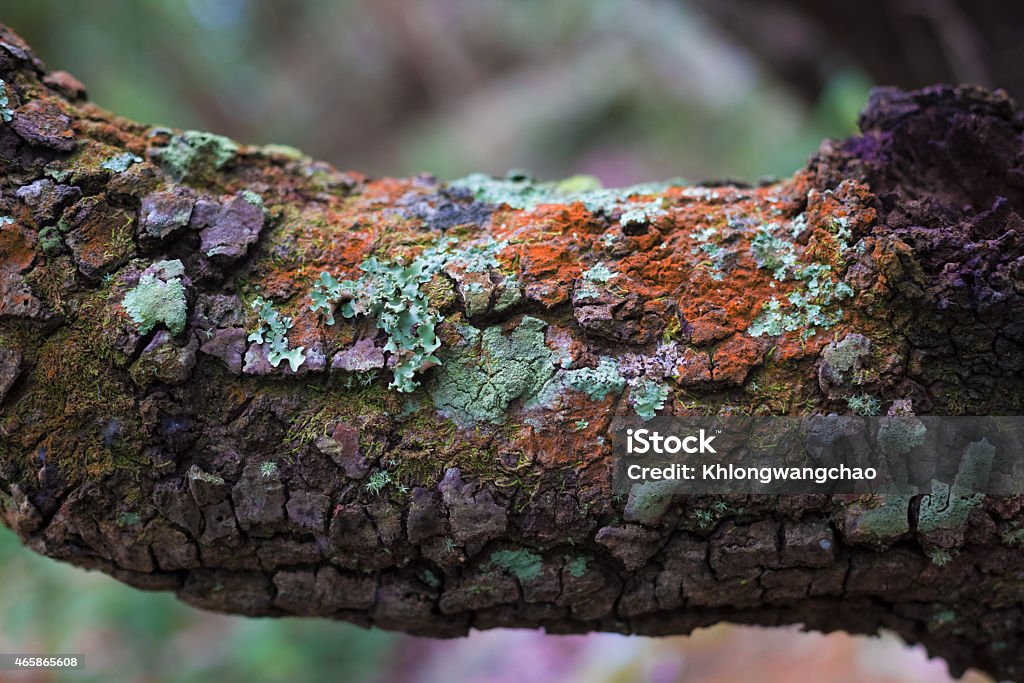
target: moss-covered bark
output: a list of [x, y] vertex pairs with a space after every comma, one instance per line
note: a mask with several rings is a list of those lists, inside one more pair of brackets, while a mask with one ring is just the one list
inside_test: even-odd
[[913, 411], [919, 414], [1006, 414], [1021, 409], [1024, 334], [1022, 116], [1007, 98], [976, 90], [878, 91], [862, 116], [862, 136], [825, 144], [795, 177], [763, 186], [656, 184], [606, 191], [586, 177], [551, 183], [472, 176], [446, 185], [429, 176], [381, 180], [342, 172], [288, 149], [248, 147], [214, 135], [153, 128], [114, 117], [83, 100], [83, 88], [67, 74], [48, 73], [15, 34], [0, 29], [0, 69], [9, 120], [0, 125], [0, 517], [37, 551], [212, 609], [254, 615], [319, 615], [436, 636], [458, 636], [471, 627], [542, 626], [553, 632], [683, 633], [721, 620], [871, 633], [886, 626], [946, 657], [956, 671], [972, 664], [1009, 678], [1021, 674], [1021, 498], [986, 498], [953, 530], [919, 526], [920, 498], [785, 497], [680, 498], [655, 515], [611, 494], [609, 426], [613, 415]]

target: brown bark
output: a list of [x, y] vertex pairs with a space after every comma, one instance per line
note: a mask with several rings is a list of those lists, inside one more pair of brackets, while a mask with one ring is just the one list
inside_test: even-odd
[[[579, 178], [560, 185], [477, 180], [450, 187], [429, 177], [372, 180], [287, 152], [148, 127], [117, 118], [81, 100], [81, 87], [67, 74], [48, 73], [12, 32], [1, 29], [0, 66], [12, 120], [0, 126], [0, 290], [0, 517], [35, 551], [112, 575], [139, 588], [174, 591], [191, 605], [248, 615], [317, 615], [434, 636], [458, 636], [471, 627], [541, 626], [554, 633], [609, 631], [671, 635], [721, 621], [873, 633], [884, 626], [946, 658], [955, 672], [974, 665], [1006, 678], [1021, 671], [1021, 498], [986, 498], [961, 526], [937, 534], [917, 528], [919, 500], [736, 496], [676, 498], [665, 511], [642, 511], [610, 492], [609, 418], [633, 412], [646, 382], [666, 389], [665, 415], [726, 411], [792, 415], [846, 410], [849, 396], [864, 394], [917, 414], [1007, 414], [1020, 410], [1024, 342], [1022, 117], [1011, 100], [976, 89], [878, 90], [861, 119], [862, 136], [824, 145], [794, 178], [761, 188], [663, 186], [581, 194]], [[431, 264], [422, 281], [387, 300], [418, 319], [393, 324], [373, 311], [328, 324], [309, 296], [322, 270], [355, 280], [371, 254], [386, 264]], [[245, 339], [261, 323], [248, 304], [259, 294], [294, 320], [285, 346], [303, 351], [296, 371], [269, 362], [268, 345]], [[788, 332], [753, 333], [770, 298], [793, 292], [821, 302], [824, 318]], [[821, 268], [831, 300], [768, 262], [784, 253], [796, 260], [786, 268]], [[436, 253], [441, 236], [457, 240], [441, 257]], [[404, 367], [416, 390], [399, 392]]]

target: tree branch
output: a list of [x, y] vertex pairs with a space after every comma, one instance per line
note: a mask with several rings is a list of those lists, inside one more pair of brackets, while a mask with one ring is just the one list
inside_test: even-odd
[[47, 72], [17, 35], [0, 28], [2, 195], [0, 199], [0, 517], [34, 550], [209, 609], [252, 615], [316, 615], [433, 636], [458, 636], [471, 627], [541, 626], [552, 632], [684, 633], [722, 620], [871, 633], [884, 626], [946, 658], [955, 672], [974, 665], [1006, 678], [1021, 673], [1021, 556], [1012, 532], [1024, 525], [1020, 498], [986, 498], [959, 528], [937, 540], [916, 527], [918, 499], [741, 496], [676, 498], [664, 512], [645, 514], [611, 493], [610, 421], [615, 415], [740, 413], [788, 415], [848, 411], [850, 397], [920, 414], [1006, 414], [1021, 409], [1024, 325], [1021, 114], [1005, 96], [964, 88], [876, 92], [861, 119], [862, 136], [826, 143], [794, 177], [761, 187], [660, 184], [605, 191], [585, 177], [556, 183], [472, 177], [446, 185], [431, 177], [369, 179], [280, 148], [246, 146], [209, 134], [152, 128], [112, 116], [84, 100], [82, 87], [69, 74]]

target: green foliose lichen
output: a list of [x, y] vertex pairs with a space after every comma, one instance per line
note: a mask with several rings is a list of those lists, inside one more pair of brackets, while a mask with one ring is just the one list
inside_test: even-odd
[[131, 153], [125, 153], [117, 155], [102, 162], [101, 168], [118, 173], [122, 173], [128, 169], [133, 163], [140, 163], [144, 160], [140, 157]]
[[[426, 249], [407, 265], [400, 261], [385, 263], [374, 257], [367, 258], [360, 267], [364, 274], [357, 280], [339, 280], [325, 271], [314, 284], [310, 293], [310, 310], [321, 314], [327, 326], [335, 323], [334, 312], [337, 307], [345, 319], [365, 315], [374, 317], [378, 328], [387, 334], [388, 341], [384, 349], [397, 357], [390, 386], [401, 392], [413, 392], [419, 385], [415, 374], [442, 362], [434, 353], [440, 345], [434, 328], [442, 318], [431, 305], [431, 288], [427, 286], [442, 269], [453, 266], [470, 273], [482, 272], [498, 266], [497, 254], [506, 244], [493, 240], [455, 250], [451, 249], [454, 240], [443, 239]], [[507, 307], [521, 299], [515, 279], [506, 278], [503, 291], [512, 290], [507, 300], [497, 302]]]
[[652, 419], [659, 410], [663, 409], [669, 394], [668, 387], [643, 377], [632, 388], [630, 394], [630, 400], [637, 415], [646, 421]]
[[147, 334], [156, 324], [163, 323], [173, 335], [183, 331], [186, 323], [187, 303], [184, 286], [180, 278], [184, 273], [184, 267], [180, 260], [155, 262], [146, 274], [141, 277], [136, 287], [127, 292], [122, 302], [123, 307], [137, 325], [139, 334]]
[[471, 327], [461, 328], [464, 344], [442, 355], [443, 363], [438, 370], [431, 392], [435, 406], [443, 413], [465, 424], [480, 422], [502, 423], [509, 407], [517, 399], [527, 400], [538, 393], [555, 371], [554, 356], [544, 343], [545, 321], [526, 316], [515, 329], [505, 336], [501, 326], [492, 326], [481, 331]]
[[282, 315], [273, 307], [273, 303], [258, 296], [250, 305], [258, 313], [258, 326], [248, 337], [248, 341], [268, 345], [267, 352], [267, 359], [273, 367], [277, 368], [282, 360], [287, 360], [292, 372], [296, 372], [305, 360], [304, 347], [290, 348], [287, 332], [294, 325], [291, 317]]
[[830, 329], [842, 319], [843, 310], [833, 305], [838, 301], [852, 296], [853, 292], [848, 284], [837, 280], [830, 265], [818, 263], [800, 263], [795, 244], [775, 235], [778, 225], [772, 224], [761, 228], [751, 241], [751, 255], [760, 269], [772, 270], [772, 278], [781, 282], [792, 280], [799, 284], [786, 297], [785, 303], [774, 297], [765, 302], [760, 313], [752, 322], [747, 333], [757, 338], [763, 335], [778, 336], [788, 332], [799, 331], [802, 339], [810, 338], [820, 329]]

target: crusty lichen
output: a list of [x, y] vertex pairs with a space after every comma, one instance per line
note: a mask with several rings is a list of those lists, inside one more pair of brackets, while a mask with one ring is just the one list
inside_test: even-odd
[[538, 578], [541, 574], [543, 567], [543, 558], [534, 552], [524, 549], [518, 550], [501, 550], [493, 552], [485, 564], [485, 568], [496, 567], [508, 572], [521, 581], [527, 581]]
[[123, 300], [123, 306], [137, 326], [139, 334], [148, 334], [156, 324], [164, 324], [171, 333], [177, 335], [183, 331], [186, 323], [187, 307], [186, 293], [181, 278], [184, 273], [184, 267], [181, 260], [155, 262], [140, 279], [136, 287], [127, 292]]
[[934, 534], [938, 532], [962, 529], [966, 524], [971, 510], [981, 504], [986, 496], [978, 491], [987, 483], [995, 454], [995, 449], [986, 439], [969, 444], [964, 454], [954, 482], [950, 485], [937, 481], [932, 481], [932, 493], [922, 498], [918, 518], [918, 531], [925, 535]]
[[223, 136], [210, 133], [190, 130], [171, 137], [166, 146], [150, 149], [150, 157], [160, 165], [161, 169], [174, 180], [179, 182], [191, 176], [201, 176], [206, 172], [219, 170], [235, 157], [239, 150], [237, 143]]
[[528, 315], [506, 336], [501, 326], [491, 326], [481, 331], [472, 327], [462, 327], [463, 346], [451, 350], [442, 355], [444, 363], [438, 370], [431, 394], [438, 410], [463, 423], [484, 422], [500, 423], [504, 421], [509, 404], [518, 399], [528, 399], [538, 393], [555, 371], [554, 354], [545, 346], [544, 333], [547, 323]]

